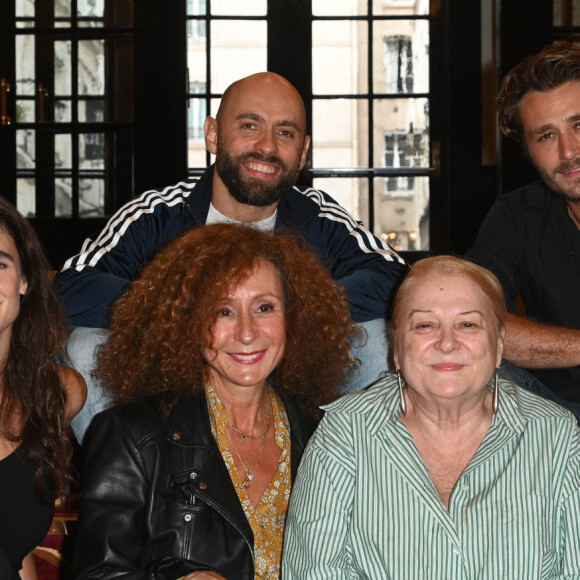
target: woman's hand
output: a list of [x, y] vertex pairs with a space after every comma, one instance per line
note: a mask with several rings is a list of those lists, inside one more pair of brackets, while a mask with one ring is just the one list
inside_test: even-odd
[[211, 571], [197, 571], [181, 577], [176, 580], [228, 580], [216, 572]]
[[31, 552], [23, 559], [22, 564], [22, 568], [20, 571], [20, 576], [21, 580], [38, 580], [37, 570], [35, 565], [33, 553]]

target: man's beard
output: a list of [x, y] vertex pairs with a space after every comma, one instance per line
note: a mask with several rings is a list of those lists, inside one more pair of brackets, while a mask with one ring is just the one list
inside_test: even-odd
[[569, 184], [573, 188], [563, 188], [557, 180], [556, 175], [580, 167], [580, 157], [570, 161], [564, 161], [554, 170], [549, 172], [534, 163], [537, 170], [545, 184], [555, 193], [561, 197], [567, 202], [577, 203], [580, 202], [580, 172], [578, 177], [573, 179]]
[[[279, 157], [261, 155], [254, 153], [246, 153], [236, 157], [232, 157], [219, 146], [215, 163], [218, 174], [234, 199], [240, 203], [260, 207], [268, 206], [278, 202], [286, 190], [296, 184], [300, 172], [299, 165], [289, 168]], [[248, 176], [242, 176], [241, 168], [242, 164], [250, 159], [260, 162], [276, 164], [281, 170], [280, 174], [276, 180], [265, 180], [255, 179]]]

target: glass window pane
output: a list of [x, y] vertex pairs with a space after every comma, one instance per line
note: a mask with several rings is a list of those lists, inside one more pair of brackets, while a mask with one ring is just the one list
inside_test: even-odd
[[212, 110], [208, 111], [208, 116], [210, 116], [215, 117], [219, 108], [221, 101], [221, 99], [211, 99], [210, 104], [211, 109]]
[[32, 28], [35, 24], [35, 4], [34, 0], [16, 0], [15, 5], [16, 27], [19, 28]]
[[72, 13], [71, 10], [71, 0], [56, 0], [54, 4], [54, 14], [56, 18], [70, 18]]
[[72, 116], [72, 105], [71, 101], [67, 100], [55, 100], [55, 122], [60, 123], [64, 123], [71, 122]]
[[61, 177], [55, 178], [55, 217], [72, 217], [72, 199], [73, 195], [72, 186], [72, 178], [68, 177], [67, 178]]
[[374, 178], [374, 188], [375, 234], [382, 237], [397, 250], [429, 250], [429, 177], [412, 177], [406, 178], [405, 185], [406, 189], [402, 189], [396, 192], [390, 190], [389, 180], [399, 178]]
[[83, 17], [90, 17], [103, 18], [104, 14], [105, 0], [77, 0], [77, 12], [78, 16]]
[[[211, 48], [211, 60], [212, 64], [211, 77], [211, 91], [221, 93], [234, 81], [254, 73], [267, 70], [267, 27], [265, 21], [226, 21], [212, 21]], [[239, 4], [245, 6], [247, 2]]]
[[[195, 49], [189, 46], [190, 44], [197, 45], [198, 51], [202, 49], [205, 54], [205, 50], [207, 35], [207, 24], [205, 19], [192, 19], [190, 18], [186, 20], [187, 30], [188, 52]], [[207, 13], [207, 4], [206, 0], [187, 0], [187, 16], [205, 16]]]
[[82, 169], [90, 168], [105, 169], [105, 133], [87, 133], [79, 135], [79, 167]]
[[373, 15], [404, 15], [408, 14], [413, 15], [424, 15], [429, 14], [430, 0], [373, 0]]
[[105, 92], [105, 74], [104, 67], [105, 61], [104, 57], [105, 43], [103, 39], [78, 41], [78, 53], [79, 57], [78, 66], [78, 91], [80, 95], [103, 95]]
[[16, 144], [17, 166], [18, 169], [30, 169], [35, 167], [36, 161], [35, 136], [35, 131], [30, 129], [16, 130]]
[[570, 0], [553, 0], [553, 25], [556, 27], [568, 27], [573, 26], [575, 27], [580, 26], [580, 2], [577, 0], [568, 1]]
[[367, 101], [361, 101], [354, 99], [336, 99], [328, 100], [314, 99], [313, 104], [313, 118], [312, 122], [313, 142], [313, 166], [319, 168], [345, 168], [366, 166], [368, 161], [366, 142], [368, 138], [366, 131], [368, 124], [368, 108]]
[[352, 215], [355, 219], [365, 222], [368, 218], [368, 203], [366, 203], [366, 199], [368, 188], [366, 186], [367, 178], [350, 178], [334, 177], [332, 178], [317, 178], [313, 180], [313, 186], [318, 189], [325, 191]]
[[188, 111], [188, 139], [191, 141], [204, 141], [204, 123], [207, 116], [206, 109], [206, 103], [205, 99], [190, 99]]
[[553, 26], [563, 26], [564, 24], [562, 12], [562, 0], [553, 0]]
[[70, 96], [72, 93], [72, 85], [71, 76], [72, 72], [71, 59], [71, 41], [56, 41], [54, 44], [55, 57], [54, 72], [55, 94], [59, 96]]
[[261, 16], [266, 16], [267, 10], [267, 0], [254, 0], [243, 2], [239, 0], [212, 0], [211, 5], [211, 12], [215, 15], [228, 15]]
[[[206, 152], [204, 134], [204, 124], [207, 113], [206, 100], [202, 98], [189, 100], [188, 115], [188, 167], [206, 167]], [[200, 93], [205, 91], [205, 86], [201, 85], [197, 87], [190, 87], [190, 91]]]
[[35, 37], [32, 35], [17, 35], [15, 43], [16, 45], [16, 93], [19, 95], [34, 95], [36, 90], [35, 83]]
[[101, 99], [84, 99], [78, 101], [78, 118], [79, 122], [88, 122], [97, 123], [106, 121], [105, 101]]
[[374, 108], [374, 125], [373, 129], [374, 157], [374, 167], [429, 167], [430, 154], [429, 147], [429, 108], [427, 99], [384, 99], [375, 101]]
[[54, 136], [55, 154], [55, 169], [66, 170], [72, 169], [72, 138], [70, 134], [58, 134]]
[[34, 217], [36, 214], [36, 202], [35, 179], [31, 178], [17, 178], [17, 198], [16, 205], [19, 212], [26, 218]]
[[313, 94], [352, 94], [368, 92], [366, 71], [367, 67], [368, 37], [367, 24], [363, 22], [344, 20], [338, 21], [313, 21], [312, 33], [313, 39], [312, 48]]
[[35, 4], [34, 0], [16, 0], [15, 5], [15, 11], [16, 17], [35, 17]]
[[424, 93], [429, 91], [429, 23], [424, 20], [397, 20], [395, 21], [377, 21], [373, 25], [375, 44], [373, 73], [374, 81], [374, 93]]
[[104, 25], [104, 21], [100, 20], [99, 21], [95, 20], [81, 20], [78, 24], [79, 29], [80, 28], [94, 28], [103, 27]]
[[202, 168], [206, 166], [206, 152], [205, 145], [201, 145], [198, 141], [192, 140], [188, 140], [188, 167]]
[[26, 122], [31, 123], [35, 121], [35, 101], [31, 100], [17, 100], [16, 105], [16, 123], [24, 123]]
[[105, 183], [103, 179], [79, 179], [79, 214], [81, 218], [92, 217], [97, 217], [104, 216], [104, 199]]
[[[189, 79], [190, 85], [195, 84], [207, 85], [206, 64], [206, 56], [207, 58], [205, 31], [205, 23], [203, 23], [203, 29], [204, 37], [197, 35], [188, 34], [187, 41], [187, 62]], [[199, 31], [197, 26], [198, 22], [194, 21], [188, 21], [188, 25], [195, 26], [195, 29]]]
[[187, 0], [187, 15], [205, 15], [207, 12], [207, 0]]
[[368, 4], [367, 0], [312, 0], [312, 14], [318, 16], [366, 15], [368, 11], [367, 8]]
[[188, 43], [193, 42], [197, 44], [201, 44], [204, 48], [205, 47], [207, 36], [207, 24], [205, 20], [201, 19], [187, 19], [187, 35]]

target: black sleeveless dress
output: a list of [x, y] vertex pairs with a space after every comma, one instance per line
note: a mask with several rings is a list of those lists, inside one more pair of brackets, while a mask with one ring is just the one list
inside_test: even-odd
[[54, 512], [54, 491], [45, 489], [45, 502], [40, 501], [35, 493], [34, 484], [35, 464], [22, 450], [18, 449], [0, 461], [0, 579], [5, 580], [18, 580], [23, 558], [37, 546], [45, 536], [50, 527]]

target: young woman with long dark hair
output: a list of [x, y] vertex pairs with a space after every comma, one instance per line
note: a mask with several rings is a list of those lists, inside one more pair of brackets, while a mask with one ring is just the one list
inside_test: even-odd
[[66, 337], [66, 327], [48, 276], [48, 264], [34, 230], [10, 203], [0, 197], [0, 523], [0, 578], [10, 580], [21, 578], [29, 580], [36, 577], [31, 552], [47, 533], [53, 517], [55, 493], [65, 494], [70, 480], [68, 463], [71, 453], [71, 445], [65, 428], [82, 406], [86, 395], [86, 387], [82, 378], [72, 369], [57, 364], [57, 354]]

